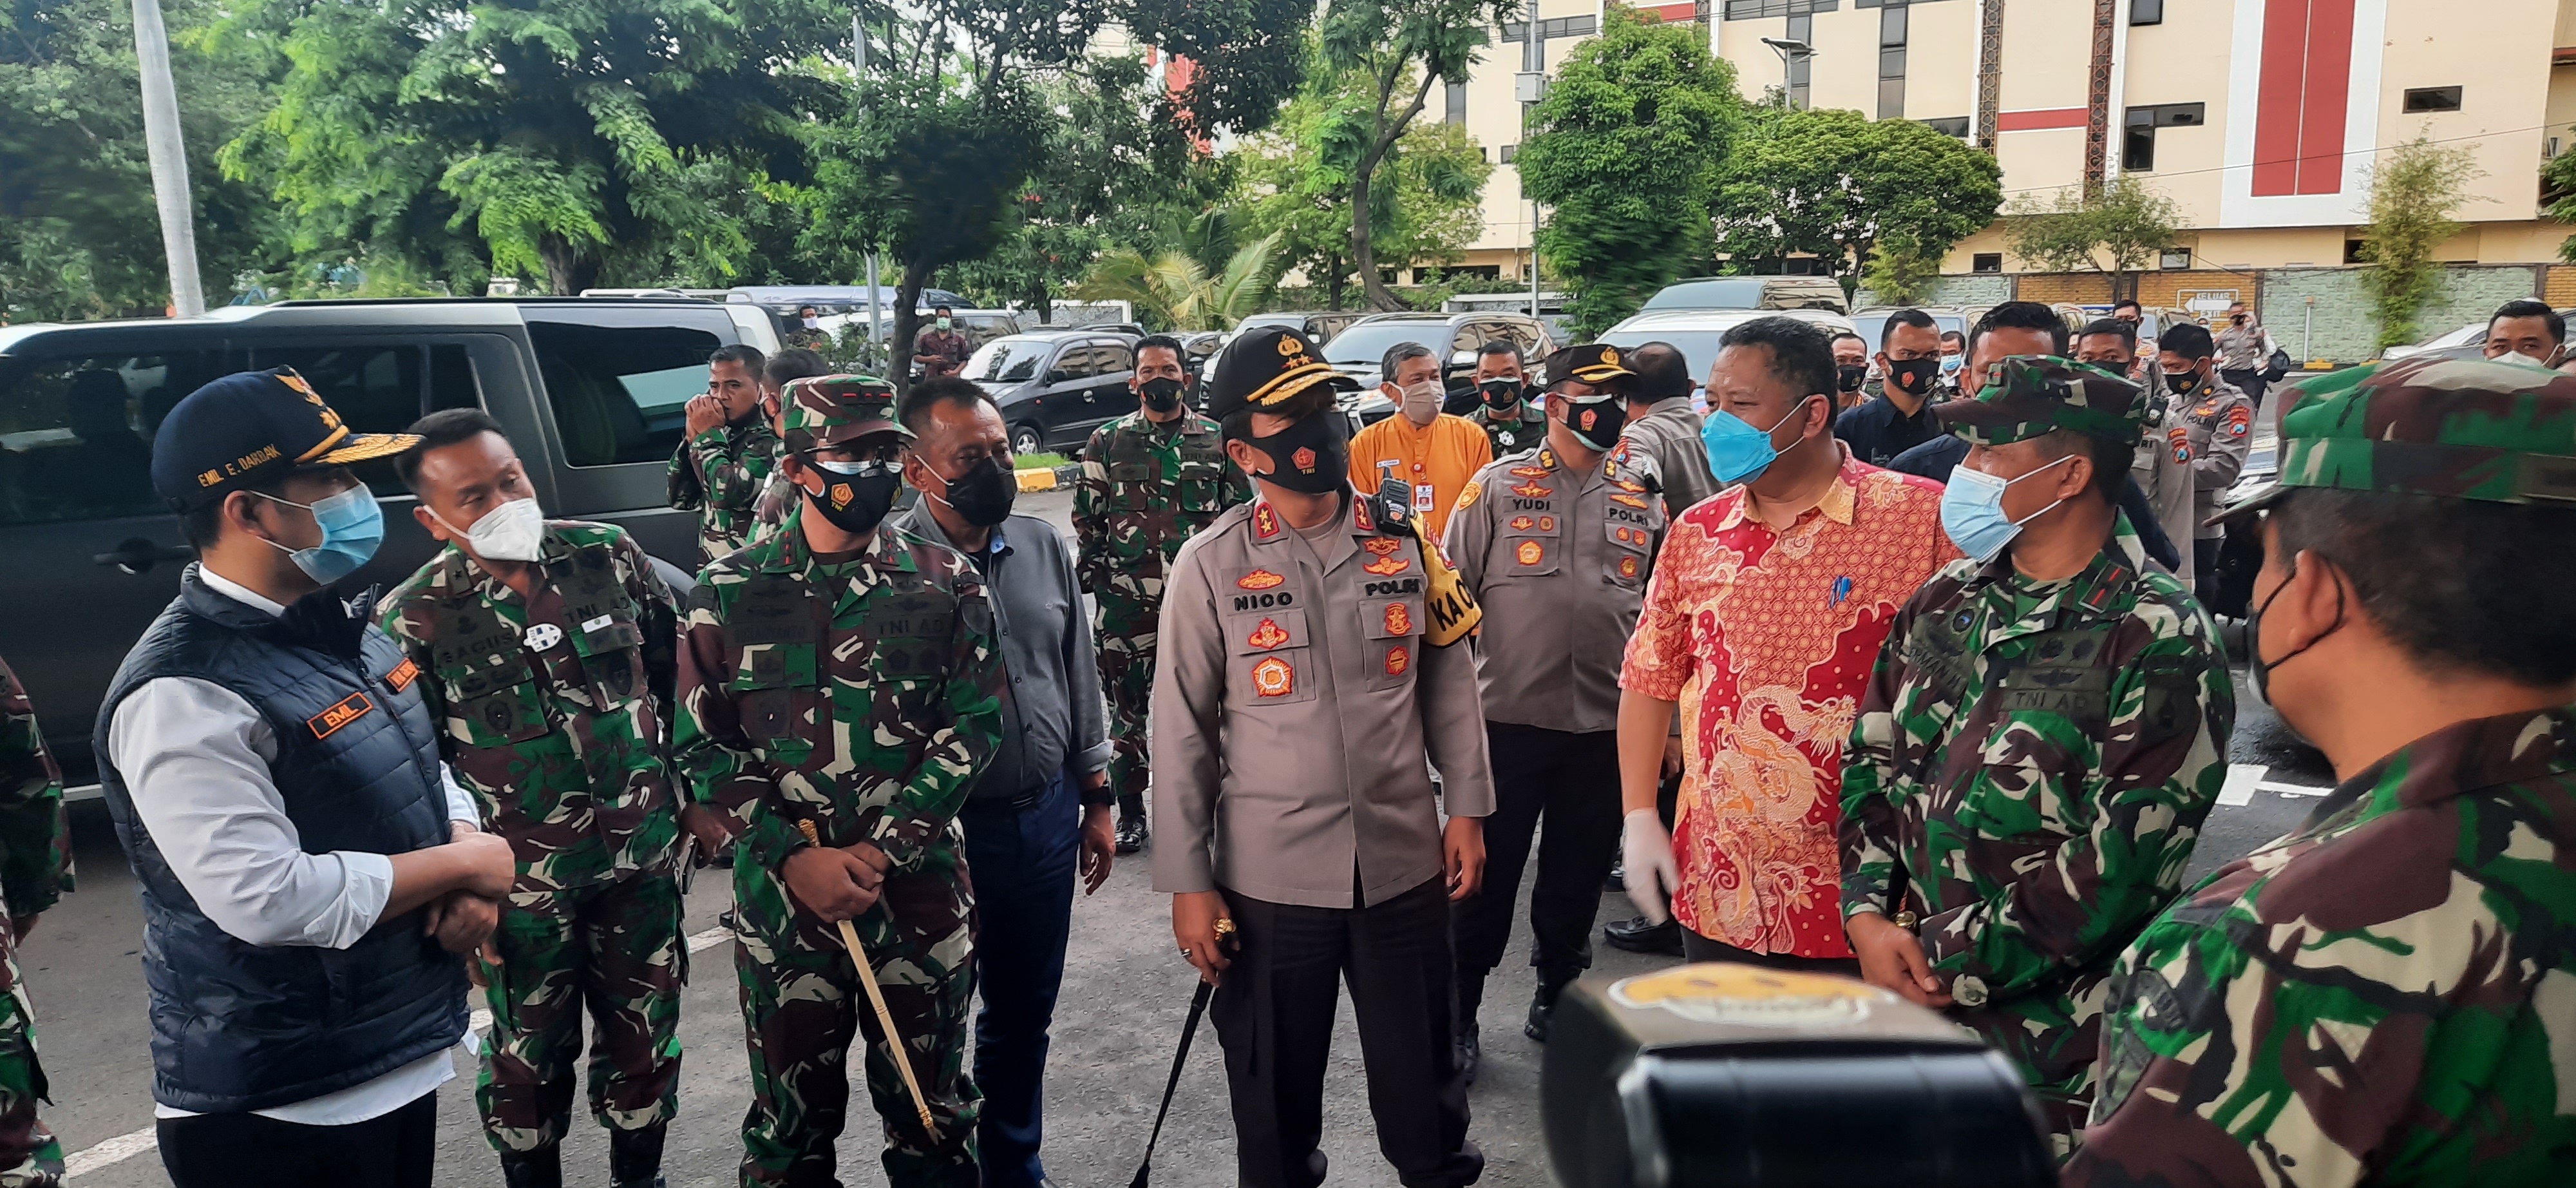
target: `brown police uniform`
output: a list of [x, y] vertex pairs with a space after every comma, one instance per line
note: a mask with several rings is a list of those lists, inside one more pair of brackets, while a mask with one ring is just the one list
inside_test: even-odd
[[[1468, 623], [1443, 596], [1447, 565], [1374, 499], [1344, 490], [1336, 519], [1309, 538], [1263, 499], [1228, 510], [1178, 551], [1166, 579], [1150, 717], [1157, 843], [1153, 852], [1155, 889], [1169, 894], [1221, 890], [1241, 933], [1211, 1010], [1226, 1055], [1242, 1183], [1259, 1188], [1312, 1188], [1324, 1179], [1320, 1106], [1340, 981], [1351, 985], [1381, 1148], [1407, 1186], [1468, 1184], [1481, 1172], [1482, 1156], [1466, 1139], [1465, 1087], [1448, 1046], [1450, 969], [1442, 835], [1444, 815], [1482, 817], [1492, 810], [1492, 787], [1470, 648], [1459, 642]], [[1257, 391], [1266, 403], [1337, 379], [1301, 334], [1279, 328], [1242, 336], [1219, 362], [1210, 413], [1221, 419]], [[1425, 756], [1443, 773], [1445, 806], [1425, 770]]]
[[1486, 974], [1500, 963], [1510, 936], [1520, 878], [1542, 814], [1546, 820], [1530, 908], [1539, 985], [1526, 1031], [1542, 1039], [1557, 991], [1591, 965], [1588, 936], [1618, 844], [1621, 819], [1616, 734], [1621, 657], [1640, 616], [1643, 591], [1667, 521], [1653, 460], [1631, 438], [1587, 468], [1574, 469], [1549, 446], [1514, 454], [1485, 468], [1464, 488], [1443, 543], [1485, 614], [1477, 641], [1479, 686], [1496, 783], [1496, 810], [1486, 823], [1487, 872], [1481, 893], [1458, 905], [1453, 924], [1459, 972], [1462, 1042], [1466, 1042]]

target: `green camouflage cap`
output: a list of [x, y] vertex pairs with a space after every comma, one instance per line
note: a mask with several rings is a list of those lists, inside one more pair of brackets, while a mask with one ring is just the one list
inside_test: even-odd
[[1939, 405], [1936, 410], [1946, 431], [1973, 444], [1995, 446], [2030, 439], [2061, 429], [2132, 446], [2140, 440], [2149, 411], [2148, 398], [2139, 385], [2109, 371], [2057, 356], [2017, 356], [2004, 359], [1997, 370], [1995, 380], [1975, 395]]
[[2287, 490], [2303, 487], [2413, 494], [2498, 502], [2576, 505], [2576, 375], [2501, 361], [2427, 357], [2360, 367], [2307, 380], [2286, 396], [2280, 427], [2280, 463], [2276, 480], [2224, 509], [2211, 523], [2237, 518], [2276, 504]]
[[896, 393], [886, 380], [863, 374], [837, 374], [790, 380], [784, 387], [784, 442], [788, 452], [801, 453], [824, 446], [853, 441], [876, 433], [893, 432], [907, 438], [915, 436], [895, 418]]

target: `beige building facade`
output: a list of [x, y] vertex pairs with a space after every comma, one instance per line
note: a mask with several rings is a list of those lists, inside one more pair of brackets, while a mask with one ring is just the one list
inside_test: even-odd
[[[2457, 218], [2469, 226], [2439, 250], [2440, 259], [2463, 264], [2550, 263], [2576, 228], [2547, 218], [2540, 170], [2552, 154], [2576, 150], [2576, 0], [1706, 0], [1646, 7], [1670, 20], [1700, 20], [1752, 100], [1783, 88], [1797, 104], [1924, 121], [1996, 153], [2008, 202], [2132, 175], [2173, 199], [2183, 216], [2167, 269], [2222, 271], [2349, 264], [2367, 221], [2372, 163], [2419, 135], [2470, 151], [2479, 173]], [[1498, 163], [1485, 192], [1485, 228], [1464, 266], [1504, 277], [1526, 276], [1533, 216], [1509, 160], [1523, 131], [1515, 78], [1527, 65], [1517, 21], [1496, 37], [1470, 79], [1425, 115], [1459, 120]], [[1537, 0], [1549, 74], [1599, 25], [1598, 0]], [[2024, 273], [1996, 227], [1961, 242], [1944, 263], [1946, 273]], [[1784, 55], [1765, 39], [1805, 44], [1811, 53]]]

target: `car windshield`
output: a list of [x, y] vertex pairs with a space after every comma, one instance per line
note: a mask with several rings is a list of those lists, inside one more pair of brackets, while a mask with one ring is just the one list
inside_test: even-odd
[[1718, 352], [1727, 327], [1703, 329], [1660, 328], [1610, 331], [1601, 334], [1596, 341], [1626, 350], [1655, 341], [1669, 343], [1681, 352], [1689, 373], [1695, 382], [1704, 380]]
[[1453, 334], [1446, 322], [1395, 321], [1354, 325], [1334, 337], [1323, 349], [1326, 360], [1334, 364], [1375, 368], [1380, 365], [1387, 350], [1401, 343], [1414, 342], [1439, 350]]
[[987, 343], [975, 350], [959, 373], [963, 378], [976, 381], [1001, 382], [1020, 382], [1032, 379], [1048, 353], [1049, 344], [1042, 340], [1001, 338]]
[[1683, 282], [1667, 286], [1648, 299], [1641, 308], [1645, 310], [1674, 309], [1760, 309], [1764, 288], [1764, 277], [1736, 277]]

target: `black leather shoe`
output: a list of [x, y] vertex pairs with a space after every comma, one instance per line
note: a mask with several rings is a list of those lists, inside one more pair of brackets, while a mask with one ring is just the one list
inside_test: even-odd
[[561, 1188], [560, 1147], [548, 1145], [532, 1151], [502, 1151], [499, 1156], [505, 1188]]
[[660, 1169], [667, 1130], [666, 1125], [653, 1125], [642, 1129], [610, 1131], [610, 1163], [613, 1188], [666, 1188]]
[[1481, 1063], [1481, 1048], [1479, 1027], [1471, 1019], [1453, 1038], [1453, 1058], [1461, 1076], [1463, 1085], [1472, 1088], [1477, 1079]]
[[1607, 925], [1603, 929], [1604, 940], [1612, 946], [1628, 952], [1679, 956], [1684, 952], [1678, 923], [1669, 919], [1661, 924], [1650, 924], [1640, 915]]
[[1605, 890], [1613, 892], [1624, 891], [1624, 866], [1620, 864], [1614, 864], [1605, 880]]
[[1540, 1044], [1548, 1041], [1553, 1008], [1564, 988], [1577, 976], [1579, 971], [1553, 971], [1542, 969], [1524, 1025], [1524, 1035]]
[[1143, 815], [1127, 816], [1117, 824], [1115, 851], [1119, 856], [1131, 855], [1140, 851], [1149, 839], [1149, 831]]

